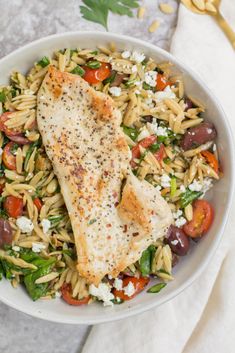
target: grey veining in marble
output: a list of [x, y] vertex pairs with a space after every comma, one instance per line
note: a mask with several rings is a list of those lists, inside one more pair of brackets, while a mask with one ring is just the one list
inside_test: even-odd
[[[100, 25], [91, 23], [86, 21], [81, 18], [79, 10], [79, 6], [83, 2], [78, 0], [0, 0], [0, 58], [19, 47], [41, 37], [56, 33], [60, 33], [68, 31], [85, 30], [104, 30]], [[16, 311], [0, 303], [0, 353], [79, 353], [83, 343], [88, 333], [89, 327], [85, 326], [72, 326], [52, 323], [33, 318]], [[146, 6], [147, 10], [145, 18], [140, 21], [135, 18], [119, 17], [111, 15], [109, 19], [109, 30], [112, 32], [130, 35], [139, 38], [157, 45], [166, 49], [169, 49], [169, 42], [176, 23], [177, 12], [171, 15], [166, 15], [160, 12], [158, 8], [158, 3], [163, 2], [171, 3], [177, 9], [177, 0], [141, 0], [141, 5]], [[162, 23], [156, 33], [152, 34], [148, 33], [148, 27], [155, 18]]]

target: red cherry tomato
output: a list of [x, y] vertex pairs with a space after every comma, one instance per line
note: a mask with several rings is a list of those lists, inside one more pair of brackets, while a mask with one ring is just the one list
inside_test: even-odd
[[163, 144], [161, 144], [159, 150], [155, 153], [154, 154], [155, 158], [157, 159], [160, 164], [162, 161], [166, 156], [165, 148]]
[[9, 138], [16, 135], [21, 134], [21, 131], [13, 129], [9, 129], [5, 124], [5, 122], [9, 120], [10, 119], [9, 116], [13, 113], [9, 112], [7, 112], [3, 113], [0, 117], [0, 131], [4, 132]]
[[135, 164], [134, 159], [139, 158], [141, 153], [140, 150], [140, 146], [144, 148], [148, 148], [149, 147], [154, 143], [156, 142], [157, 138], [155, 135], [152, 135], [145, 138], [141, 141], [135, 146], [133, 147], [131, 151], [132, 151], [132, 156], [131, 165], [133, 169], [136, 165], [136, 162]]
[[90, 299], [90, 296], [88, 296], [82, 299], [75, 299], [72, 297], [72, 293], [71, 286], [70, 284], [65, 283], [61, 288], [62, 297], [64, 301], [65, 301], [69, 304], [74, 306], [78, 306], [83, 305], [88, 303]]
[[6, 167], [7, 168], [11, 170], [16, 170], [16, 157], [13, 155], [12, 150], [12, 149], [15, 145], [15, 143], [14, 142], [10, 142], [4, 147], [2, 157], [3, 162]]
[[37, 207], [38, 211], [40, 211], [43, 205], [42, 201], [38, 198], [35, 198], [33, 201], [34, 205]]
[[204, 235], [207, 232], [211, 225], [213, 220], [213, 209], [211, 205], [205, 200], [196, 200], [193, 204], [193, 217], [192, 221], [189, 222], [184, 225], [183, 229], [185, 233], [189, 236], [193, 238], [200, 237]]
[[167, 80], [163, 74], [159, 74], [158, 72], [156, 82], [156, 87], [157, 91], [163, 91], [167, 86], [171, 85], [171, 82], [167, 81]]
[[97, 69], [93, 69], [87, 66], [83, 66], [83, 68], [85, 71], [83, 78], [85, 80], [89, 83], [91, 84], [95, 84], [100, 82], [104, 80], [110, 76], [111, 74], [111, 65], [107, 63], [101, 63], [101, 66]]
[[212, 153], [208, 151], [202, 151], [201, 154], [207, 161], [209, 164], [215, 171], [217, 174], [219, 171], [219, 165], [218, 161], [213, 153]]
[[123, 287], [125, 287], [131, 282], [133, 285], [135, 289], [135, 290], [134, 294], [131, 296], [127, 296], [124, 292], [123, 290], [119, 290], [115, 289], [113, 291], [114, 296], [119, 298], [124, 301], [129, 300], [133, 298], [145, 288], [145, 287], [149, 282], [149, 278], [145, 277], [135, 278], [137, 277], [127, 277], [123, 279]]
[[7, 196], [3, 204], [4, 209], [5, 209], [9, 216], [10, 217], [16, 218], [20, 217], [23, 213], [23, 199], [10, 195], [11, 196]]

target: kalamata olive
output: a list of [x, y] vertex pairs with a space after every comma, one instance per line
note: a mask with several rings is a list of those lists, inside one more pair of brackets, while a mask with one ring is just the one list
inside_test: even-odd
[[12, 230], [10, 223], [6, 220], [2, 218], [0, 218], [0, 248], [4, 246], [6, 244], [11, 244], [13, 239], [13, 235]]
[[173, 253], [174, 253], [179, 256], [183, 256], [187, 254], [190, 245], [189, 238], [187, 237], [182, 229], [175, 226], [171, 225], [166, 236], [166, 241], [169, 245]]
[[151, 115], [146, 115], [142, 117], [145, 122], [147, 122], [152, 123], [153, 121], [153, 116]]
[[110, 87], [118, 87], [122, 84], [120, 83], [123, 83], [124, 79], [128, 78], [128, 75], [123, 73], [116, 73], [114, 80], [110, 85]]
[[187, 111], [189, 109], [193, 108], [193, 103], [189, 98], [185, 98], [185, 106], [186, 104], [185, 111]]
[[197, 146], [204, 144], [215, 139], [217, 135], [217, 133], [215, 127], [212, 123], [207, 122], [203, 123], [202, 123], [197, 126], [191, 128], [184, 134], [182, 139], [181, 142], [181, 146], [183, 149], [185, 151]]

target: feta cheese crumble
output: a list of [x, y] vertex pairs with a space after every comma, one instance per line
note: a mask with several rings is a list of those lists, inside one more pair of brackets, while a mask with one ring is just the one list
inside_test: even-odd
[[170, 183], [171, 179], [167, 174], [163, 174], [161, 177], [161, 185], [163, 188], [170, 187]]
[[97, 288], [92, 283], [89, 287], [89, 293], [94, 296], [103, 301], [104, 302], [104, 306], [113, 306], [112, 300], [114, 299], [114, 295], [111, 293], [111, 289], [108, 285], [104, 283], [100, 283]]
[[184, 217], [180, 217], [175, 220], [175, 225], [180, 228], [181, 227], [187, 222], [185, 218]]
[[137, 139], [138, 142], [142, 140], [150, 135], [149, 131], [145, 128], [147, 127], [144, 127], [140, 132]]
[[127, 286], [123, 288], [124, 292], [124, 294], [130, 297], [135, 293], [135, 288], [132, 282], [130, 281]]
[[174, 91], [173, 93], [171, 89], [168, 85], [164, 90], [165, 91], [160, 91], [155, 93], [155, 97], [157, 101], [160, 101], [166, 99], [174, 99], [176, 97]]
[[49, 230], [51, 226], [51, 224], [50, 220], [46, 219], [42, 219], [41, 224], [43, 229], [43, 233], [46, 234]]
[[149, 71], [145, 73], [144, 80], [149, 86], [154, 87], [156, 86], [157, 72], [155, 71]]
[[121, 279], [117, 278], [116, 277], [113, 285], [114, 289], [115, 288], [118, 290], [122, 290], [123, 286], [123, 281]]
[[137, 66], [135, 65], [133, 65], [132, 69], [132, 73], [136, 73], [137, 71]]
[[34, 228], [34, 226], [31, 220], [28, 218], [24, 216], [20, 217], [16, 220], [16, 225], [18, 226], [22, 233], [31, 233]]
[[32, 243], [32, 251], [36, 253], [40, 253], [42, 251], [40, 250], [44, 250], [46, 247], [44, 244], [40, 243]]
[[196, 180], [194, 180], [193, 183], [192, 183], [188, 186], [189, 190], [193, 191], [197, 191], [197, 192], [202, 190], [203, 185], [198, 181]]
[[109, 91], [112, 95], [112, 96], [119, 97], [121, 94], [121, 88], [119, 87], [111, 87], [110, 86]]
[[146, 56], [142, 53], [140, 53], [136, 51], [134, 51], [131, 56], [130, 59], [135, 62], [138, 63], [140, 63], [144, 61], [145, 57]]
[[186, 190], [186, 189], [184, 185], [182, 185], [180, 186], [180, 190], [183, 194]]
[[123, 59], [128, 59], [131, 55], [130, 51], [123, 51], [121, 55]]
[[160, 192], [162, 188], [160, 185], [157, 185], [156, 187], [156, 191], [157, 190]]
[[178, 209], [180, 210], [178, 210], [175, 212], [173, 212], [173, 215], [174, 219], [177, 219], [182, 216], [183, 213], [182, 210]]
[[19, 252], [20, 251], [20, 247], [18, 246], [12, 246], [12, 250], [17, 251], [15, 252]]

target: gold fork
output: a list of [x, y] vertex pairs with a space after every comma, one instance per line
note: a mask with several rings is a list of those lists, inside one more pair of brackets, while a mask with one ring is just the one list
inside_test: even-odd
[[235, 50], [235, 33], [231, 27], [224, 18], [221, 13], [219, 8], [221, 1], [222, 0], [214, 0], [212, 4], [213, 4], [215, 8], [215, 12], [209, 11], [205, 9], [206, 10], [200, 10], [193, 4], [191, 0], [181, 0], [182, 3], [190, 10], [196, 13], [204, 15], [209, 15], [213, 17], [225, 34]]

